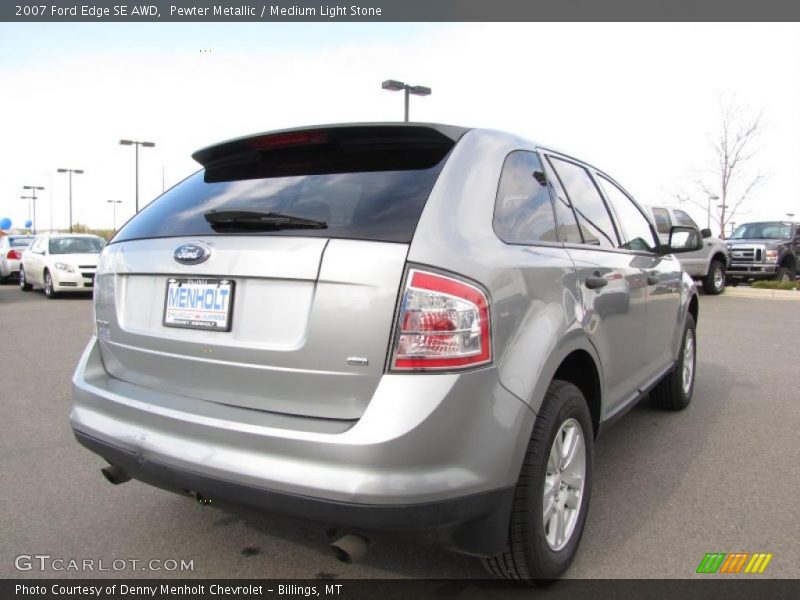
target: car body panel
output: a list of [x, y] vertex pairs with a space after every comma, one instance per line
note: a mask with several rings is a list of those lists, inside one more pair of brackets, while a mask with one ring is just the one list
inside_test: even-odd
[[[488, 130], [468, 130], [452, 147], [424, 206], [410, 244], [294, 236], [237, 236], [163, 238], [112, 243], [101, 257], [96, 294], [97, 338], [92, 338], [72, 380], [75, 401], [70, 420], [77, 434], [138, 457], [144, 471], [149, 461], [180, 471], [310, 498], [368, 505], [410, 506], [507, 489], [516, 482], [535, 421], [552, 379], [564, 361], [580, 352], [596, 370], [600, 388], [593, 402], [600, 422], [630, 406], [675, 363], [686, 317], [696, 288], [675, 257], [621, 249], [605, 251], [589, 246], [549, 242], [508, 245], [491, 228], [499, 179], [506, 156], [514, 151], [542, 152], [537, 144], [512, 135]], [[401, 307], [404, 275], [412, 268], [459, 279], [486, 293], [489, 302], [492, 362], [475, 367], [420, 373], [393, 373], [388, 357], [396, 338], [391, 335]], [[236, 281], [232, 330], [227, 333], [165, 328], [161, 322], [167, 277], [188, 276], [204, 278], [227, 277]], [[205, 242], [212, 249], [208, 261], [192, 266], [178, 264], [171, 256], [179, 244]], [[587, 289], [586, 278], [597, 272], [609, 282], [598, 291]]]

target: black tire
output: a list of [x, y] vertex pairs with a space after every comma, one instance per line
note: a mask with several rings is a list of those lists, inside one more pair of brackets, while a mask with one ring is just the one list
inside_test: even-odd
[[775, 279], [777, 281], [793, 281], [794, 277], [792, 273], [788, 268], [784, 267], [780, 267], [776, 272]]
[[20, 267], [19, 276], [19, 285], [21, 290], [27, 292], [32, 290], [33, 286], [26, 281], [24, 269], [21, 265]]
[[[570, 383], [554, 379], [548, 390], [533, 429], [516, 487], [506, 549], [501, 554], [481, 560], [489, 573], [498, 578], [511, 580], [530, 585], [544, 585], [559, 577], [570, 565], [576, 553], [586, 520], [591, 490], [593, 455], [593, 430], [591, 417], [585, 398], [579, 389]], [[574, 527], [564, 547], [554, 551], [547, 542], [543, 513], [543, 496], [548, 463], [556, 435], [569, 420], [574, 420], [580, 427], [583, 437], [585, 452], [584, 485]]]
[[[685, 409], [691, 401], [695, 382], [697, 350], [696, 341], [696, 328], [694, 319], [690, 313], [686, 320], [678, 362], [673, 370], [651, 390], [650, 395], [652, 402], [659, 408], [676, 411]], [[684, 385], [684, 364], [687, 357], [686, 350], [687, 339], [692, 339], [693, 349], [691, 356], [691, 376], [688, 388]]]
[[58, 297], [58, 293], [54, 290], [52, 281], [52, 277], [49, 271], [46, 269], [43, 274], [43, 280], [44, 282], [43, 291], [45, 295], [48, 299], [54, 299]]
[[8, 282], [9, 278], [9, 276], [0, 276], [0, 285], [4, 285]]
[[703, 288], [705, 293], [709, 295], [719, 295], [724, 291], [725, 283], [725, 265], [721, 262], [717, 260], [713, 260], [710, 265], [709, 270], [706, 276], [703, 280]]

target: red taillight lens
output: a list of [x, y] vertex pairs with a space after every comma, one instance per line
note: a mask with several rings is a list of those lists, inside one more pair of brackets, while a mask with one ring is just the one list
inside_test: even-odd
[[10, 251], [6, 254], [8, 259], [16, 260], [20, 260], [21, 258], [21, 254], [19, 251], [15, 250], [8, 250]]
[[392, 364], [393, 370], [414, 370], [463, 368], [488, 363], [491, 359], [488, 299], [484, 292], [475, 286], [456, 279], [420, 270], [412, 269], [408, 274], [398, 321]]

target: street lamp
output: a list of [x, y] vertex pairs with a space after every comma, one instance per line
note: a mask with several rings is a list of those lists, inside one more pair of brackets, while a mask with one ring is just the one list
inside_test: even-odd
[[72, 233], [73, 231], [72, 206], [72, 177], [73, 173], [78, 174], [82, 174], [85, 172], [80, 169], [74, 169], [58, 168], [57, 171], [59, 173], [69, 173], [69, 232]]
[[119, 142], [120, 145], [134, 145], [135, 147], [135, 210], [137, 214], [139, 211], [139, 146], [147, 147], [150, 148], [155, 146], [155, 143], [151, 142], [122, 139]]
[[46, 188], [39, 186], [32, 186], [26, 185], [22, 188], [26, 190], [31, 190], [32, 196], [21, 196], [21, 198], [26, 199], [30, 199], [32, 204], [33, 210], [32, 227], [32, 231], [35, 235], [36, 231], [36, 221], [35, 202], [37, 198], [36, 192], [44, 190]]
[[708, 197], [707, 210], [707, 228], [710, 229], [710, 213], [711, 203], [712, 201], [716, 201], [720, 199], [718, 195], [712, 195]]
[[116, 231], [116, 205], [122, 203], [122, 201], [118, 200], [107, 200], [107, 204], [108, 203], [112, 204], [112, 219], [113, 228], [112, 226], [113, 231]]
[[405, 107], [405, 122], [409, 122], [409, 98], [410, 94], [421, 96], [429, 96], [432, 92], [431, 88], [423, 86], [412, 86], [396, 80], [387, 80], [382, 83], [382, 89], [393, 91], [404, 91]]

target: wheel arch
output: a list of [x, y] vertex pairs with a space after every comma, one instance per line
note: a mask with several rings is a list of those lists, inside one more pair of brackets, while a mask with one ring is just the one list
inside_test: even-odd
[[541, 372], [530, 401], [531, 408], [538, 414], [547, 390], [554, 379], [570, 382], [580, 389], [586, 400], [591, 415], [595, 436], [597, 435], [602, 415], [603, 398], [602, 371], [597, 353], [590, 341], [586, 337], [575, 335], [567, 340], [552, 354]]

